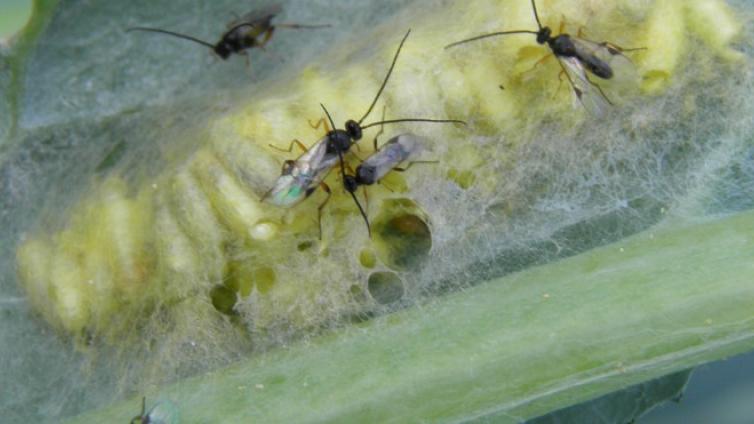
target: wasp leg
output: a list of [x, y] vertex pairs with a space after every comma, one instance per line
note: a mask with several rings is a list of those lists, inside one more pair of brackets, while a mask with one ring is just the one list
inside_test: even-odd
[[363, 159], [357, 155], [353, 152], [350, 152], [352, 156], [356, 158], [360, 163], [363, 163], [364, 161], [364, 159]]
[[386, 189], [392, 193], [395, 193], [395, 189], [394, 189], [389, 185], [387, 184], [383, 181], [376, 182]]
[[247, 51], [239, 51], [238, 54], [244, 56], [245, 60], [245, 65], [247, 69], [251, 69], [250, 62], [250, 57]]
[[[554, 94], [552, 98], [555, 99], [557, 96], [562, 87], [563, 83], [563, 75], [566, 74], [565, 70], [563, 69], [562, 68], [558, 75], [559, 81], [559, 83], [558, 88]], [[569, 81], [570, 83], [570, 79], [569, 77]]]
[[271, 38], [275, 30], [274, 26], [268, 29], [264, 32], [264, 36], [261, 42], [256, 43], [259, 48], [263, 50], [264, 50], [264, 47]]
[[587, 81], [593, 86], [597, 89], [600, 94], [610, 105], [614, 105], [614, 103], [609, 99], [611, 98], [607, 97], [600, 85], [594, 82], [590, 79], [588, 75], [585, 75]]
[[401, 167], [395, 167], [391, 170], [399, 172], [404, 172], [411, 168], [414, 164], [435, 164], [440, 162], [436, 160], [423, 160], [421, 161], [412, 161], [408, 162], [407, 166], [403, 168]]
[[344, 167], [351, 175], [355, 175], [355, 171], [353, 169], [348, 163], [344, 163]]
[[[380, 130], [376, 133], [373, 139], [373, 147], [375, 152], [377, 152], [380, 150], [378, 146], [378, 137], [384, 133], [384, 124], [380, 124]], [[383, 105], [382, 118], [383, 123], [385, 120], [386, 106]]]
[[329, 124], [325, 118], [320, 118], [314, 125], [311, 120], [308, 120], [309, 125], [314, 129], [318, 129], [322, 126], [324, 125], [325, 132], [328, 133], [331, 131]]
[[291, 153], [295, 144], [297, 146], [304, 152], [308, 152], [308, 149], [303, 143], [296, 139], [293, 139], [287, 149], [283, 149], [278, 147], [271, 144], [269, 144], [269, 147], [282, 152]]
[[554, 54], [547, 54], [541, 58], [529, 69], [528, 70], [523, 72], [524, 74], [527, 73], [534, 71], [537, 67], [543, 64], [549, 60], [553, 57], [554, 57]]
[[259, 200], [260, 203], [265, 201], [266, 197], [267, 198], [274, 188], [274, 187], [266, 191], [263, 195]]
[[601, 46], [605, 47], [611, 55], [622, 55], [626, 52], [632, 52], [636, 51], [647, 50], [647, 47], [631, 48], [624, 48], [620, 46], [610, 42], [604, 41], [606, 42], [597, 43]]
[[310, 25], [310, 24], [287, 23], [281, 23], [274, 25], [277, 27], [295, 29], [311, 29], [328, 28], [332, 26], [329, 24]]
[[584, 94], [582, 90], [578, 88], [579, 87], [575, 84], [566, 70], [563, 64], [559, 59], [558, 62], [561, 68], [561, 73], [559, 74], [559, 78], [561, 81], [561, 86], [562, 84], [562, 75], [564, 75], [565, 74], [569, 83], [576, 94], [580, 101], [583, 95]]
[[331, 190], [327, 184], [322, 181], [319, 185], [327, 194], [327, 198], [318, 206], [318, 217], [319, 239], [321, 242], [322, 238], [322, 226], [321, 222], [322, 218], [322, 211], [330, 199], [332, 194]]

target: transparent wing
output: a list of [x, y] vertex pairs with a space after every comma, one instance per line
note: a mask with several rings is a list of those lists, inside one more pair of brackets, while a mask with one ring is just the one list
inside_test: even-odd
[[328, 169], [333, 167], [338, 159], [337, 154], [327, 154], [327, 135], [319, 140], [314, 145], [310, 147], [308, 151], [301, 155], [295, 162], [301, 167], [305, 166], [312, 170], [315, 174], [324, 169]]
[[303, 154], [293, 161], [293, 165], [276, 180], [273, 187], [262, 197], [271, 203], [283, 207], [291, 207], [304, 199], [308, 196], [309, 189], [314, 188], [323, 180], [338, 161], [338, 154], [327, 154], [327, 137], [323, 137]]
[[255, 25], [256, 24], [264, 24], [271, 19], [282, 12], [282, 7], [278, 4], [272, 4], [265, 7], [255, 9], [243, 15], [229, 24], [228, 27], [234, 27], [243, 24]]
[[154, 405], [147, 415], [149, 419], [149, 424], [177, 424], [179, 421], [179, 415], [177, 406], [172, 402], [168, 400], [161, 400]]
[[577, 99], [589, 113], [595, 116], [600, 116], [604, 114], [607, 109], [611, 104], [599, 86], [590, 80], [586, 70], [577, 57], [557, 57], [565, 73], [569, 83]]
[[375, 180], [379, 181], [394, 168], [400, 164], [413, 158], [421, 152], [422, 148], [416, 137], [410, 134], [401, 134], [390, 139], [380, 150], [369, 157], [362, 163], [362, 167], [368, 167], [374, 170], [375, 174]]

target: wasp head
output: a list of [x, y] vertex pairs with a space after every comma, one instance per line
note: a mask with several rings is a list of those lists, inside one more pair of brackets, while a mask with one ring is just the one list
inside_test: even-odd
[[343, 180], [345, 189], [350, 193], [354, 193], [357, 189], [359, 184], [356, 177], [355, 177], [351, 175], [345, 175]]
[[233, 51], [232, 46], [228, 43], [224, 41], [222, 41], [215, 45], [215, 46], [213, 50], [220, 58], [224, 60], [228, 58], [232, 52]]
[[362, 137], [362, 131], [361, 127], [359, 123], [353, 120], [348, 120], [345, 125], [346, 131], [351, 138], [354, 142], [360, 140]]
[[551, 37], [552, 32], [550, 28], [545, 26], [541, 28], [537, 34], [537, 41], [539, 44], [543, 44], [549, 41]]

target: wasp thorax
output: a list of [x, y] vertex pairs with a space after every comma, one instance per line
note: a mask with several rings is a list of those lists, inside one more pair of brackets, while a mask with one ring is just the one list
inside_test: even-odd
[[572, 39], [566, 34], [561, 34], [554, 38], [549, 40], [548, 42], [555, 55], [565, 57], [572, 57], [577, 55], [576, 48]]
[[548, 27], [544, 27], [540, 29], [540, 30], [537, 34], [537, 41], [539, 44], [543, 44], [549, 41], [551, 36], [551, 29]]
[[344, 130], [336, 129], [337, 130], [330, 131], [327, 136], [328, 137], [327, 154], [335, 154], [339, 151], [342, 152], [346, 152], [350, 149], [352, 142], [353, 138], [350, 133]]
[[353, 120], [348, 120], [345, 125], [346, 130], [349, 135], [354, 141], [359, 141], [362, 137], [362, 131], [361, 127], [359, 123]]
[[374, 167], [366, 166], [359, 166], [356, 170], [356, 177], [357, 181], [361, 184], [370, 185], [375, 183], [376, 177], [376, 171]]

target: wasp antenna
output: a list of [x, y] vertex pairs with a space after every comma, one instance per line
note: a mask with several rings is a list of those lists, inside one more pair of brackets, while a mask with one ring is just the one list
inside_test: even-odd
[[484, 34], [467, 39], [452, 43], [445, 46], [444, 49], [447, 49], [452, 47], [470, 42], [476, 41], [481, 39], [499, 36], [503, 35], [518, 34], [537, 34], [537, 32], [525, 30], [517, 30], [513, 31], [506, 31]]
[[450, 123], [466, 125], [468, 124], [464, 121], [460, 120], [440, 120], [436, 119], [414, 118], [406, 118], [404, 119], [400, 119], [380, 121], [371, 123], [367, 125], [360, 127], [364, 130], [371, 127], [378, 125], [390, 124], [406, 122], [416, 122], [439, 123]]
[[542, 27], [538, 14], [536, 5], [535, 0], [531, 0], [532, 5], [535, 18], [536, 21], [539, 29], [542, 30], [543, 27]]
[[335, 126], [334, 122], [325, 106], [321, 103], [320, 104], [326, 115], [330, 123], [331, 127], [333, 130], [334, 131], [336, 127]]
[[307, 25], [309, 24], [284, 23], [279, 24], [275, 24], [275, 27], [294, 29], [315, 29], [328, 28], [332, 27], [332, 24]]
[[360, 124], [364, 121], [373, 109], [380, 96], [384, 89], [390, 77], [395, 66], [400, 52], [403, 46], [411, 31], [411, 29], [409, 29], [401, 41], [395, 54], [393, 60], [385, 78], [379, 90], [372, 103], [362, 118], [357, 122]]
[[210, 48], [210, 49], [214, 49], [216, 47], [212, 44], [204, 41], [193, 37], [188, 35], [160, 29], [156, 28], [138, 27], [131, 27], [126, 30], [126, 32], [136, 31], [151, 32], [157, 33], [164, 34], [187, 40], [203, 45]]
[[366, 224], [368, 231], [369, 238], [371, 239], [371, 229], [369, 221], [367, 216], [362, 206], [358, 200], [354, 192], [350, 192], [350, 193], [360, 212]]

